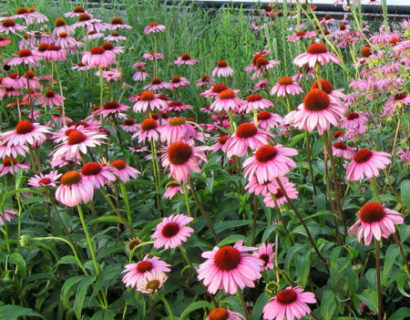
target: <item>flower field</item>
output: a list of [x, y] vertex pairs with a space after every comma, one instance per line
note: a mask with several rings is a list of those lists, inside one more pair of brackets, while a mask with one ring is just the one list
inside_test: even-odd
[[188, 1], [117, 1], [95, 4], [66, 1], [14, 1], [5, 3], [0, 14], [0, 213], [0, 320], [26, 319], [87, 320], [133, 319], [204, 320], [384, 319], [389, 320], [409, 319], [410, 275], [409, 255], [410, 161], [410, 16], [400, 20], [388, 17], [386, 2], [381, 3], [382, 14], [369, 22], [359, 0], [337, 4], [345, 11], [337, 17], [319, 12], [314, 4], [293, 1], [248, 9], [226, 6], [218, 9], [201, 7]]

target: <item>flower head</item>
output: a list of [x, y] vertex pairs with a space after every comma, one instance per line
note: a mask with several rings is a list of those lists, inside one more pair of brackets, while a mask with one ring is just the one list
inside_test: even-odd
[[293, 63], [299, 67], [301, 67], [307, 64], [313, 68], [318, 63], [322, 65], [332, 62], [338, 64], [340, 63], [340, 59], [334, 54], [327, 52], [327, 49], [325, 45], [320, 43], [314, 43], [309, 45], [307, 52], [302, 54], [298, 56], [294, 59]]
[[373, 237], [377, 240], [380, 241], [382, 237], [387, 239], [391, 234], [395, 233], [395, 224], [402, 224], [404, 220], [403, 216], [398, 212], [384, 207], [384, 205], [377, 202], [369, 202], [362, 206], [359, 212], [356, 214], [360, 219], [351, 227], [350, 227], [348, 232], [351, 236], [357, 231], [357, 240], [359, 243], [363, 237], [366, 246], [370, 245]]
[[364, 179], [364, 177], [371, 178], [379, 175], [379, 171], [387, 167], [391, 162], [390, 157], [392, 156], [388, 153], [384, 152], [373, 151], [369, 149], [365, 148], [356, 152], [353, 157], [347, 168], [346, 173], [346, 178], [352, 181], [356, 181]]
[[190, 237], [194, 231], [191, 227], [187, 227], [186, 224], [190, 223], [193, 219], [192, 217], [189, 217], [182, 214], [174, 215], [166, 217], [158, 224], [154, 233], [152, 236], [155, 240], [153, 247], [157, 249], [165, 246], [165, 249], [174, 248], [180, 246], [182, 242], [186, 242], [188, 237]]

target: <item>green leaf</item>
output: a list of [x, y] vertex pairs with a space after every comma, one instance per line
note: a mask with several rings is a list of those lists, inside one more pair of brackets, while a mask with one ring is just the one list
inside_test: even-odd
[[410, 294], [409, 294], [405, 291], [404, 287], [408, 282], [408, 275], [405, 273], [398, 273], [397, 277], [396, 278], [397, 287], [400, 292], [400, 293], [409, 298], [410, 298]]
[[4, 306], [0, 306], [0, 319], [5, 320], [16, 320], [20, 317], [25, 316], [30, 317], [28, 316], [35, 317], [45, 319], [45, 317], [40, 314], [32, 309], [14, 305], [2, 305]]
[[237, 234], [232, 234], [234, 235], [230, 235], [223, 240], [218, 243], [217, 246], [220, 247], [221, 247], [232, 244], [240, 240], [246, 241], [247, 239], [245, 236]]
[[399, 254], [399, 248], [395, 245], [391, 245], [387, 248], [384, 260], [384, 264], [382, 274], [382, 283], [384, 286], [387, 285], [389, 274], [396, 260], [396, 258]]
[[88, 222], [88, 226], [89, 225], [102, 222], [123, 223], [122, 222], [122, 220], [117, 216], [109, 215], [111, 216], [105, 216], [99, 217]]
[[388, 319], [389, 320], [401, 320], [408, 319], [410, 316], [410, 308], [402, 307], [392, 314]]
[[367, 306], [371, 311], [376, 312], [377, 312], [378, 300], [377, 295], [377, 291], [369, 289], [365, 289], [360, 296], [359, 294], [358, 296], [359, 300], [367, 305]]
[[69, 302], [70, 296], [75, 292], [71, 292], [71, 289], [81, 280], [86, 277], [82, 275], [77, 275], [66, 280], [63, 285], [60, 292], [60, 298], [62, 303], [65, 308], [69, 308]]
[[401, 196], [408, 210], [409, 209], [410, 211], [410, 180], [406, 180], [402, 182], [400, 186], [401, 192]]
[[301, 255], [301, 254], [296, 255], [295, 262], [296, 269], [296, 273], [298, 277], [298, 285], [300, 285], [303, 289], [306, 285], [310, 269], [310, 252], [308, 249], [305, 254]]
[[25, 278], [26, 274], [26, 263], [24, 259], [19, 253], [16, 252], [10, 255], [10, 263], [15, 264], [20, 270], [20, 271]]
[[93, 315], [90, 320], [114, 320], [115, 318], [115, 312], [114, 312], [110, 310], [100, 310]]
[[262, 311], [265, 304], [269, 301], [269, 297], [265, 294], [267, 293], [262, 293], [257, 299], [253, 307], [253, 310], [251, 316], [251, 320], [257, 320], [261, 319], [262, 315]]
[[74, 311], [77, 318], [77, 319], [81, 320], [81, 312], [83, 307], [84, 301], [87, 291], [89, 287], [96, 279], [96, 275], [90, 275], [83, 279], [79, 284], [77, 288], [77, 290], [74, 303]]
[[196, 310], [205, 308], [209, 306], [209, 302], [205, 301], [197, 301], [192, 303], [186, 308], [185, 309], [180, 316], [180, 318], [181, 320], [185, 319], [189, 319], [186, 317], [192, 312]]
[[333, 291], [329, 290], [325, 290], [322, 295], [322, 304], [320, 308], [321, 310], [321, 314], [323, 318], [323, 320], [331, 320], [336, 310], [336, 302], [335, 297]]

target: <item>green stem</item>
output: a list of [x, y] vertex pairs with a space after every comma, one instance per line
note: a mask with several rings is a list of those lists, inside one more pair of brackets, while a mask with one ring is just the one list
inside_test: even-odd
[[243, 294], [241, 290], [238, 290], [237, 292], [243, 308], [244, 310], [244, 315], [246, 320], [249, 320], [249, 314], [246, 304]]
[[100, 89], [100, 108], [102, 108], [103, 104], [103, 95], [104, 85], [102, 73], [102, 69], [103, 68], [99, 67], [99, 73]]
[[378, 242], [375, 238], [374, 241], [374, 242], [376, 261], [376, 273], [377, 281], [378, 301], [378, 320], [382, 320], [382, 304], [381, 287], [380, 268], [380, 249], [379, 240]]
[[170, 320], [174, 320], [174, 316], [172, 312], [172, 310], [169, 303], [163, 294], [160, 293], [159, 296], [164, 305], [165, 308], [167, 312], [170, 319]]
[[187, 188], [185, 184], [183, 184], [182, 187], [184, 194], [186, 206], [187, 211], [187, 215], [190, 217], [192, 216], [189, 203], [189, 200]]
[[84, 266], [80, 260], [76, 250], [72, 243], [69, 241], [63, 238], [51, 236], [47, 236], [49, 237], [35, 237], [31, 240], [37, 241], [48, 240], [54, 240], [63, 242], [67, 244], [71, 249], [73, 253], [75, 258], [78, 265], [85, 275], [88, 275], [88, 273]]
[[77, 208], [81, 223], [82, 223], [83, 230], [86, 237], [87, 242], [90, 252], [95, 270], [96, 273], [99, 278], [101, 274], [100, 268], [97, 261], [95, 252], [94, 243], [93, 243], [88, 231], [83, 212], [81, 205], [77, 205]]
[[[63, 97], [64, 97], [63, 92], [62, 84], [59, 72], [59, 70], [56, 63], [54, 61], [53, 64], [55, 67], [56, 75], [58, 84], [59, 84], [60, 95]], [[66, 125], [65, 110], [64, 99], [62, 99], [62, 111], [63, 123], [64, 127]]]
[[306, 232], [307, 236], [320, 260], [324, 263], [327, 268], [328, 268], [328, 263], [327, 261], [322, 255], [318, 249], [310, 232], [306, 224], [301, 215], [297, 209], [294, 205], [292, 201], [288, 196], [279, 178], [276, 178], [276, 182], [277, 182], [281, 190], [287, 201], [287, 202], [293, 210], [300, 221]]
[[120, 187], [122, 194], [124, 202], [124, 203], [126, 210], [127, 217], [129, 225], [132, 227], [133, 223], [132, 219], [131, 210], [130, 208], [129, 201], [126, 188], [124, 183], [121, 180], [120, 185]]
[[282, 227], [283, 225], [286, 234], [289, 239], [292, 246], [294, 245], [293, 240], [287, 228], [287, 226], [284, 219], [281, 211], [281, 207], [279, 206], [278, 205], [276, 197], [272, 192], [271, 195], [271, 196], [274, 202], [275, 206], [275, 208], [277, 208], [281, 222], [282, 222]]
[[313, 170], [312, 163], [312, 161], [310, 149], [310, 143], [309, 134], [308, 130], [305, 130], [306, 150], [309, 168], [310, 175], [313, 187], [314, 192], [313, 197], [314, 202], [316, 202], [316, 200], [315, 199], [317, 194], [316, 187]]

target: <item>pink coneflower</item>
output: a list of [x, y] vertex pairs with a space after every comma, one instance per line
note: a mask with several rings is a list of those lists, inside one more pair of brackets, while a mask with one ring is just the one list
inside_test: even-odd
[[161, 53], [155, 52], [154, 51], [149, 53], [144, 53], [143, 55], [143, 59], [146, 60], [150, 60], [148, 61], [163, 59], [164, 57], [165, 56]]
[[78, 171], [70, 171], [64, 174], [63, 174], [60, 180], [60, 184], [56, 190], [55, 195], [56, 200], [67, 206], [72, 207], [78, 205], [82, 202], [87, 203], [93, 199], [94, 193], [94, 189], [92, 184], [88, 180], [84, 179]]
[[119, 17], [114, 17], [113, 19], [112, 17], [110, 24], [107, 24], [107, 29], [110, 30], [128, 29], [128, 30], [133, 28], [130, 25], [124, 24], [123, 19]]
[[376, 202], [369, 202], [362, 206], [359, 212], [355, 213], [360, 219], [347, 231], [351, 237], [357, 230], [357, 240], [359, 243], [363, 237], [366, 246], [369, 246], [372, 241], [373, 237], [377, 240], [380, 241], [382, 237], [387, 239], [390, 235], [395, 233], [395, 224], [402, 224], [404, 220], [403, 216], [398, 212], [384, 207], [384, 205]]
[[125, 183], [127, 183], [130, 179], [130, 177], [134, 179], [136, 179], [140, 173], [139, 171], [127, 165], [125, 161], [121, 159], [118, 159], [111, 162], [110, 165], [114, 169], [113, 173], [117, 176], [118, 176], [121, 181]]
[[273, 250], [274, 244], [267, 244], [263, 243], [258, 247], [258, 252], [253, 252], [253, 256], [257, 257], [262, 260], [264, 264], [261, 269], [261, 271], [264, 271], [270, 269], [272, 270], [274, 267], [273, 263], [273, 259], [275, 255], [275, 253]]
[[168, 88], [169, 83], [162, 81], [162, 79], [156, 77], [152, 79], [150, 84], [144, 87], [145, 91], [146, 90], [154, 91], [166, 88]]
[[66, 22], [63, 18], [60, 17], [56, 19], [54, 23], [55, 27], [53, 31], [53, 36], [55, 37], [62, 32], [66, 32], [68, 34], [72, 34], [74, 33], [74, 29], [72, 27], [68, 26]]
[[400, 107], [403, 106], [410, 104], [410, 96], [403, 92], [401, 92], [388, 99], [385, 104], [385, 109], [390, 107], [391, 108], [395, 109]]
[[100, 67], [102, 68], [106, 68], [111, 64], [113, 63], [115, 59], [115, 55], [113, 52], [107, 51], [104, 48], [100, 47], [94, 47], [89, 51], [85, 52], [82, 57], [82, 63], [92, 68]]
[[220, 308], [213, 309], [209, 314], [206, 320], [243, 320], [244, 318], [240, 313], [234, 312], [222, 307], [218, 307]]
[[160, 95], [154, 93], [150, 91], [145, 91], [138, 95], [138, 101], [134, 104], [133, 108], [133, 112], [145, 112], [148, 110], [154, 111], [156, 109], [160, 110], [167, 107], [167, 101], [160, 99]]
[[7, 222], [5, 221], [10, 222], [14, 216], [17, 216], [17, 212], [15, 210], [11, 209], [4, 209], [2, 213], [0, 213], [0, 226], [4, 225]]
[[174, 90], [181, 87], [185, 87], [189, 86], [190, 83], [187, 78], [184, 77], [174, 76], [167, 85], [166, 88], [172, 90]]
[[167, 152], [163, 154], [162, 159], [162, 163], [165, 168], [169, 167], [170, 171], [169, 176], [181, 183], [185, 183], [190, 176], [191, 172], [195, 172], [200, 173], [199, 162], [201, 160], [207, 162], [206, 156], [204, 152], [208, 147], [194, 147], [184, 142], [174, 142], [167, 147]]
[[28, 49], [23, 49], [18, 52], [17, 56], [8, 60], [7, 63], [8, 65], [13, 66], [23, 64], [30, 66], [36, 66], [38, 65], [41, 58], [39, 55]]
[[161, 288], [166, 281], [168, 277], [162, 272], [157, 272], [155, 273], [150, 273], [148, 274], [144, 277], [137, 280], [136, 286], [136, 290], [142, 293], [149, 294], [155, 293], [155, 292]]
[[243, 241], [237, 241], [234, 246], [225, 246], [221, 248], [214, 247], [212, 251], [207, 251], [202, 253], [202, 257], [208, 259], [198, 267], [198, 279], [204, 283], [209, 293], [214, 294], [220, 289], [224, 289], [225, 292], [232, 295], [236, 294], [238, 288], [243, 289], [246, 287], [254, 288], [254, 281], [262, 277], [260, 272], [264, 263], [261, 259], [245, 252], [250, 251], [254, 251], [258, 248], [243, 246]]
[[4, 98], [5, 97], [13, 97], [22, 95], [24, 93], [21, 91], [15, 90], [14, 88], [6, 87], [4, 88], [0, 88], [0, 99]]
[[337, 126], [339, 120], [345, 112], [346, 108], [331, 97], [324, 91], [319, 89], [311, 89], [305, 96], [302, 104], [298, 105], [298, 110], [292, 111], [285, 116], [285, 122], [294, 126], [301, 130], [307, 129], [310, 132], [317, 128], [320, 135], [322, 135], [324, 131], [330, 129], [330, 124]]
[[0, 140], [0, 159], [7, 157], [13, 157], [13, 158], [17, 157], [17, 155], [24, 157], [27, 151], [28, 152], [29, 151], [27, 146], [23, 145], [13, 145], [9, 146], [7, 143]]
[[112, 168], [107, 166], [103, 166], [96, 162], [88, 162], [81, 168], [81, 172], [83, 179], [89, 181], [93, 186], [96, 189], [102, 188], [105, 185], [116, 180], [116, 178], [112, 172]]
[[182, 214], [172, 215], [169, 217], [165, 217], [156, 227], [156, 229], [152, 236], [155, 240], [153, 246], [157, 249], [164, 247], [165, 249], [176, 248], [178, 247], [189, 238], [194, 231], [195, 230], [190, 227], [185, 226], [194, 220], [192, 219], [194, 218], [186, 216]]
[[[102, 77], [108, 82], [114, 82], [120, 80], [122, 75], [119, 69], [111, 68], [110, 69], [102, 71]], [[98, 72], [95, 74], [99, 76], [99, 72]]]
[[171, 199], [178, 193], [183, 194], [184, 192], [180, 184], [175, 181], [172, 182], [168, 184], [166, 189], [162, 197], [167, 199]]
[[134, 132], [138, 129], [139, 125], [138, 122], [137, 124], [133, 118], [126, 118], [121, 125], [120, 125], [123, 130], [129, 132]]
[[56, 94], [54, 90], [50, 89], [46, 91], [44, 95], [40, 96], [40, 98], [36, 100], [35, 105], [41, 105], [44, 107], [49, 106], [47, 107], [52, 108], [55, 106], [62, 106], [63, 102], [66, 98], [61, 96], [61, 95]]
[[379, 176], [379, 170], [385, 169], [391, 162], [390, 157], [392, 156], [388, 153], [384, 152], [373, 151], [369, 149], [365, 148], [355, 153], [352, 159], [347, 168], [346, 173], [346, 177], [348, 180], [355, 181], [361, 180], [365, 177], [370, 178]]
[[148, 151], [148, 148], [145, 146], [131, 146], [133, 147], [128, 147], [128, 150], [132, 153], [140, 153]]
[[149, 25], [144, 28], [144, 33], [147, 34], [151, 33], [164, 32], [166, 28], [164, 25], [161, 25], [155, 22], [151, 22]]
[[197, 87], [208, 86], [212, 85], [214, 84], [214, 80], [207, 75], [203, 75], [197, 82]]
[[138, 142], [140, 143], [144, 143], [148, 140], [150, 141], [152, 138], [154, 141], [158, 141], [160, 139], [158, 124], [156, 120], [152, 118], [145, 118], [137, 128], [135, 132], [132, 136], [132, 140], [138, 137]]
[[300, 55], [296, 57], [293, 61], [294, 64], [300, 67], [304, 66], [306, 64], [313, 68], [318, 62], [322, 65], [332, 62], [337, 64], [341, 63], [339, 59], [335, 54], [328, 53], [325, 45], [320, 43], [315, 43], [308, 46], [307, 52]]
[[269, 83], [268, 84], [268, 80], [264, 79], [259, 81], [254, 85], [253, 91], [257, 92], [258, 91], [265, 90], [267, 87]]
[[216, 139], [216, 143], [214, 145], [210, 146], [210, 149], [208, 150], [215, 152], [222, 149], [224, 145], [229, 138], [229, 136], [225, 135], [221, 135]]
[[11, 39], [9, 38], [4, 38], [1, 34], [0, 36], [0, 48], [3, 47], [4, 47], [10, 44], [11, 43]]
[[212, 74], [213, 77], [228, 77], [232, 76], [234, 72], [232, 68], [230, 67], [226, 61], [222, 60], [217, 62], [217, 66], [213, 69]]
[[283, 118], [280, 116], [276, 114], [272, 113], [268, 111], [262, 111], [257, 114], [258, 127], [260, 127], [260, 128], [268, 131], [272, 128], [274, 128], [278, 126], [283, 122]]
[[[366, 128], [366, 125], [368, 120], [366, 115], [355, 112], [351, 112], [351, 113], [346, 114], [346, 116], [341, 119], [340, 128], [347, 129], [357, 129]], [[365, 130], [360, 130], [363, 131]]]
[[7, 76], [3, 78], [1, 83], [3, 86], [12, 88], [17, 89], [21, 89], [26, 88], [26, 82], [24, 77], [17, 73], [12, 73]]
[[91, 67], [81, 62], [78, 63], [71, 68], [72, 70], [83, 71], [89, 70]]
[[15, 20], [8, 18], [5, 19], [1, 21], [0, 29], [0, 33], [6, 34], [20, 32], [25, 30], [27, 28], [24, 26], [20, 25], [15, 22]]
[[280, 61], [276, 60], [269, 60], [264, 56], [258, 56], [255, 61], [255, 65], [256, 69], [254, 75], [253, 73], [252, 78], [253, 80], [257, 78], [266, 73], [266, 71], [275, 67], [279, 65], [280, 63]]
[[266, 109], [274, 107], [274, 105], [270, 100], [264, 99], [261, 95], [257, 94], [253, 94], [248, 96], [246, 100], [242, 105], [241, 112], [249, 113], [255, 110], [257, 111]]
[[[332, 83], [327, 80], [322, 78], [320, 82], [321, 82], [322, 91], [323, 89], [329, 96], [334, 98], [338, 100], [345, 100], [346, 98], [346, 94], [343, 93], [344, 89], [334, 89]], [[311, 89], [319, 89], [318, 83], [316, 80], [312, 85]]]
[[221, 112], [223, 111], [228, 112], [229, 110], [233, 111], [237, 111], [242, 105], [243, 101], [237, 97], [236, 96], [235, 91], [230, 89], [227, 89], [221, 92], [220, 91], [218, 98], [210, 105], [210, 109], [216, 112]]
[[133, 76], [133, 80], [136, 81], [143, 82], [148, 77], [148, 73], [146, 71], [145, 67], [141, 66], [139, 67], [137, 67], [137, 71], [135, 72]]
[[304, 292], [301, 287], [288, 287], [281, 291], [266, 304], [263, 309], [263, 318], [267, 320], [274, 320], [272, 319], [281, 320], [290, 320], [299, 319], [311, 313], [311, 311], [307, 304], [316, 303], [315, 294], [308, 292]]
[[48, 61], [65, 61], [66, 59], [66, 51], [62, 50], [59, 46], [55, 45], [48, 45], [47, 50], [42, 53], [43, 60]]
[[85, 7], [79, 6], [75, 6], [73, 9], [73, 11], [64, 13], [64, 16], [67, 17], [77, 17], [81, 14], [86, 13], [88, 12], [83, 8]]
[[122, 111], [126, 111], [130, 108], [129, 107], [123, 104], [120, 104], [116, 102], [112, 101], [113, 102], [108, 102], [104, 104], [103, 108], [100, 110], [99, 115], [100, 113], [103, 117], [107, 117], [111, 115], [115, 115]]
[[271, 134], [265, 131], [259, 129], [252, 123], [243, 123], [237, 127], [236, 131], [226, 142], [222, 150], [227, 153], [228, 158], [235, 156], [241, 157], [247, 152], [248, 148], [255, 150], [260, 147], [268, 143], [268, 136], [272, 136]]
[[275, 95], [279, 97], [287, 95], [296, 95], [304, 92], [302, 88], [299, 84], [294, 82], [291, 77], [283, 77], [278, 80], [278, 83], [274, 86], [272, 88], [270, 92], [270, 95]]
[[179, 65], [193, 65], [199, 62], [199, 59], [193, 58], [187, 53], [184, 53], [174, 61], [174, 64]]
[[289, 36], [287, 38], [288, 41], [295, 42], [299, 40], [313, 38], [317, 37], [316, 36], [316, 32], [314, 31], [307, 32], [302, 30], [303, 31], [297, 31], [296, 33]]
[[41, 125], [37, 123], [33, 123], [28, 120], [21, 120], [16, 126], [15, 130], [10, 130], [0, 134], [0, 139], [1, 137], [3, 143], [7, 143], [8, 146], [21, 145], [39, 146], [47, 139], [45, 134], [49, 133], [49, 128], [45, 126]]
[[[276, 181], [273, 180], [267, 184], [269, 184], [268, 190], [269, 188], [270, 193], [266, 193], [264, 199], [264, 204], [268, 207], [275, 208], [277, 204], [280, 208], [283, 204], [287, 203], [287, 199]], [[295, 189], [295, 184], [291, 183], [286, 177], [281, 177], [279, 178], [288, 198], [293, 199], [298, 199], [298, 192], [296, 188]], [[273, 197], [275, 197], [276, 203], [276, 205], [274, 201]], [[274, 189], [274, 191], [271, 190]]]
[[161, 260], [157, 257], [148, 258], [148, 254], [140, 261], [136, 263], [131, 264], [127, 264], [124, 268], [123, 273], [125, 274], [122, 280], [126, 287], [135, 288], [138, 280], [142, 279], [146, 277], [150, 274], [152, 275], [158, 272], [171, 272], [170, 265]]
[[299, 82], [304, 79], [305, 80], [310, 80], [310, 78], [315, 79], [315, 72], [314, 68], [309, 67], [308, 63], [303, 66], [298, 68], [299, 70], [300, 71], [296, 74], [292, 76], [292, 80], [298, 82]]
[[74, 38], [69, 36], [66, 32], [61, 32], [55, 42], [55, 45], [58, 46], [63, 49], [69, 49], [82, 46], [82, 43]]
[[19, 170], [21, 169], [25, 171], [29, 170], [30, 166], [28, 162], [25, 162], [19, 163], [16, 158], [13, 158], [9, 157], [4, 159], [0, 165], [0, 177], [5, 175], [8, 174], [14, 174]]
[[[245, 185], [245, 190], [256, 195], [261, 195], [266, 196], [271, 193], [276, 194], [280, 188], [276, 181], [277, 180], [268, 181], [264, 183], [259, 183], [257, 178], [255, 177], [257, 176], [254, 176], [250, 177], [248, 182], [246, 186]], [[289, 179], [287, 177], [283, 176], [278, 178], [284, 186], [286, 191], [285, 183], [286, 185], [289, 183]]]
[[42, 89], [42, 85], [40, 84], [39, 79], [33, 71], [28, 70], [24, 75], [23, 79], [25, 83], [24, 82], [24, 87], [26, 88], [30, 88], [30, 90], [37, 89]]
[[92, 31], [88, 31], [86, 36], [82, 39], [85, 41], [89, 41], [97, 39], [104, 37], [104, 33], [100, 32], [96, 32], [95, 30], [90, 30]]
[[[81, 28], [86, 28], [89, 30], [102, 31], [103, 28], [104, 30], [104, 27], [102, 27], [101, 20], [93, 18], [90, 14], [86, 13], [81, 13], [78, 17], [78, 21], [71, 25], [72, 29]], [[93, 27], [97, 25], [100, 27], [96, 28]]]
[[46, 174], [39, 173], [39, 174], [32, 177], [27, 181], [28, 185], [36, 187], [54, 187], [57, 185], [58, 181], [57, 180], [62, 176], [56, 171], [54, 170]]
[[80, 130], [80, 128], [71, 130], [63, 143], [55, 150], [54, 155], [56, 156], [60, 156], [64, 155], [67, 159], [73, 158], [81, 153], [83, 154], [87, 154], [87, 149], [96, 147], [97, 145], [101, 145], [107, 137], [106, 135], [93, 130]]
[[119, 46], [115, 46], [110, 42], [105, 42], [100, 46], [106, 50], [106, 52], [111, 52], [115, 54], [123, 53], [124, 51], [123, 47]]
[[332, 151], [334, 156], [338, 157], [342, 157], [346, 159], [352, 159], [355, 153], [355, 148], [349, 147], [344, 143], [342, 142], [335, 142], [332, 146]]
[[114, 32], [104, 38], [105, 41], [117, 42], [121, 41], [125, 41], [127, 38], [119, 33], [118, 32]]
[[190, 105], [184, 104], [180, 101], [172, 101], [168, 103], [168, 106], [162, 111], [170, 112], [174, 112], [178, 113], [185, 110], [193, 109], [194, 108]]
[[211, 89], [206, 90], [200, 94], [201, 96], [210, 97], [215, 97], [219, 96], [220, 93], [226, 90], [231, 90], [236, 94], [240, 91], [238, 90], [228, 88], [225, 84], [221, 83], [217, 83], [219, 84], [215, 84]]
[[296, 167], [296, 163], [287, 156], [293, 156], [298, 154], [297, 150], [292, 148], [286, 148], [279, 144], [274, 146], [267, 144], [258, 148], [255, 155], [245, 160], [243, 164], [244, 172], [244, 176], [247, 178], [254, 176], [256, 176], [259, 183], [264, 183], [273, 180], [278, 177], [286, 175], [292, 168]]
[[197, 135], [192, 125], [186, 122], [184, 118], [175, 117], [170, 119], [169, 119], [168, 123], [159, 129], [161, 136], [161, 141], [170, 144], [174, 142], [181, 141], [181, 142], [190, 140]]

